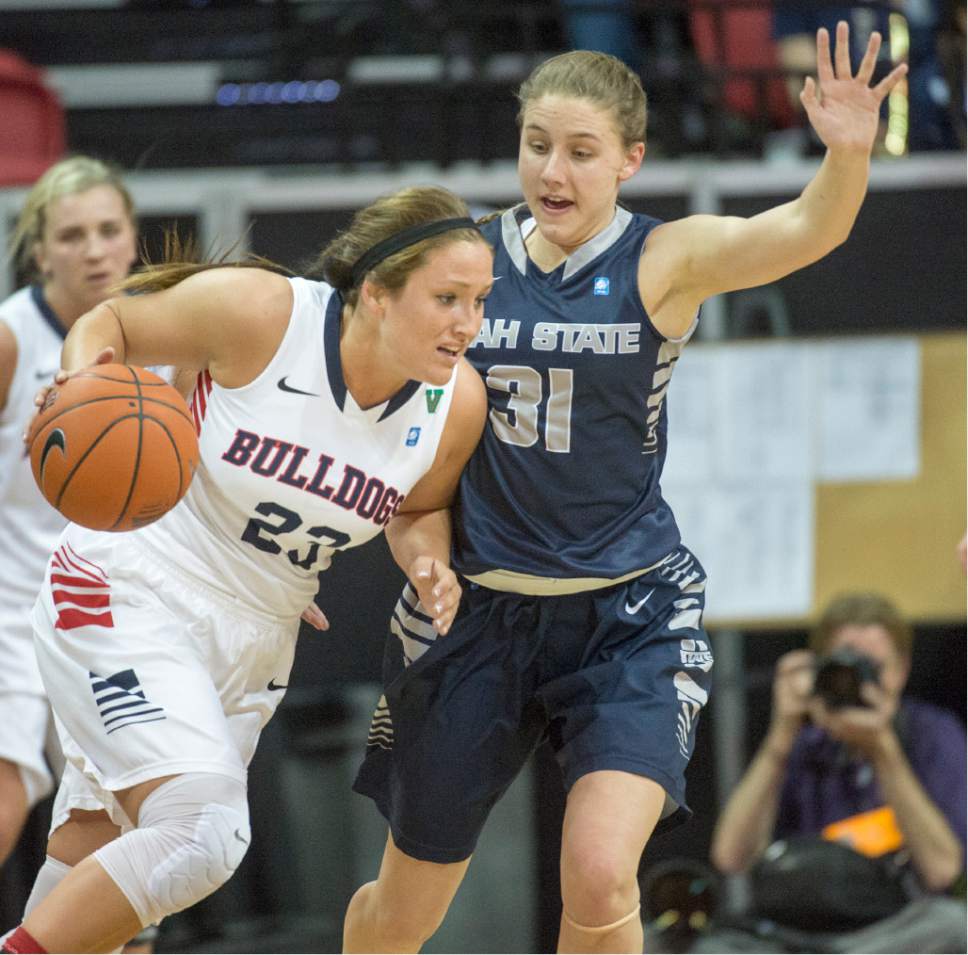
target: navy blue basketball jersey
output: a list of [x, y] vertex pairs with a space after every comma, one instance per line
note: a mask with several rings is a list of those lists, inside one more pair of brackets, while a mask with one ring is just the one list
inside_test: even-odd
[[637, 291], [637, 267], [646, 237], [660, 220], [618, 209], [612, 223], [550, 273], [543, 273], [528, 257], [523, 239], [531, 225], [527, 208], [519, 205], [484, 226], [484, 233], [495, 249], [494, 287], [487, 301], [482, 329], [466, 355], [485, 380], [489, 402], [489, 425], [461, 480], [454, 544], [454, 568], [469, 576], [496, 569], [550, 578], [619, 577], [656, 564], [679, 544], [679, 530], [659, 488], [666, 448], [665, 394], [675, 363], [689, 335], [673, 342], [654, 328]]

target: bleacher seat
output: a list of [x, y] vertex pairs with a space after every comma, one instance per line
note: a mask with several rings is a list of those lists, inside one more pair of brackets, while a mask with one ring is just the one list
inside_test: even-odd
[[3, 119], [0, 129], [0, 186], [26, 185], [32, 183], [51, 165], [63, 155], [65, 147], [65, 122], [64, 111], [58, 97], [45, 85], [42, 71], [11, 51], [0, 49], [0, 115]]

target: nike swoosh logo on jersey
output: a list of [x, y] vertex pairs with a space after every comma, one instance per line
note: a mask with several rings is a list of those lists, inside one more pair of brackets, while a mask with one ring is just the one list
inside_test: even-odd
[[35, 372], [35, 378], [38, 380], [49, 380], [53, 378], [59, 369], [55, 368], [54, 370], [48, 371], [39, 371]]
[[288, 685], [284, 685], [276, 684], [273, 677], [268, 683], [267, 688], [269, 691], [273, 691], [284, 690], [288, 688]]
[[278, 388], [284, 392], [301, 395], [319, 397], [318, 393], [309, 392], [298, 388], [293, 387], [287, 384], [285, 375], [278, 382]]
[[239, 827], [235, 829], [234, 835], [237, 840], [241, 842], [245, 845], [249, 845], [249, 841], [244, 838], [240, 833]]
[[655, 588], [653, 588], [645, 597], [633, 605], [626, 601], [625, 612], [631, 615], [637, 613], [653, 595]]

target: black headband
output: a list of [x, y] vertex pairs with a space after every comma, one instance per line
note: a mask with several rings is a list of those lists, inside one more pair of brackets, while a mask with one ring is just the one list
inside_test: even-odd
[[458, 217], [438, 220], [405, 229], [376, 244], [364, 253], [352, 267], [352, 287], [356, 287], [371, 269], [380, 262], [399, 251], [425, 239], [447, 231], [459, 229], [478, 229], [476, 224], [470, 217]]

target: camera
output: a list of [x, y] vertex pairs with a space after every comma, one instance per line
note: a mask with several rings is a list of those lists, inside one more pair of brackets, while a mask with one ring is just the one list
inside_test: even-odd
[[813, 693], [821, 698], [830, 709], [870, 705], [861, 696], [861, 687], [866, 683], [879, 683], [880, 664], [869, 656], [847, 647], [842, 647], [819, 659], [816, 665]]

